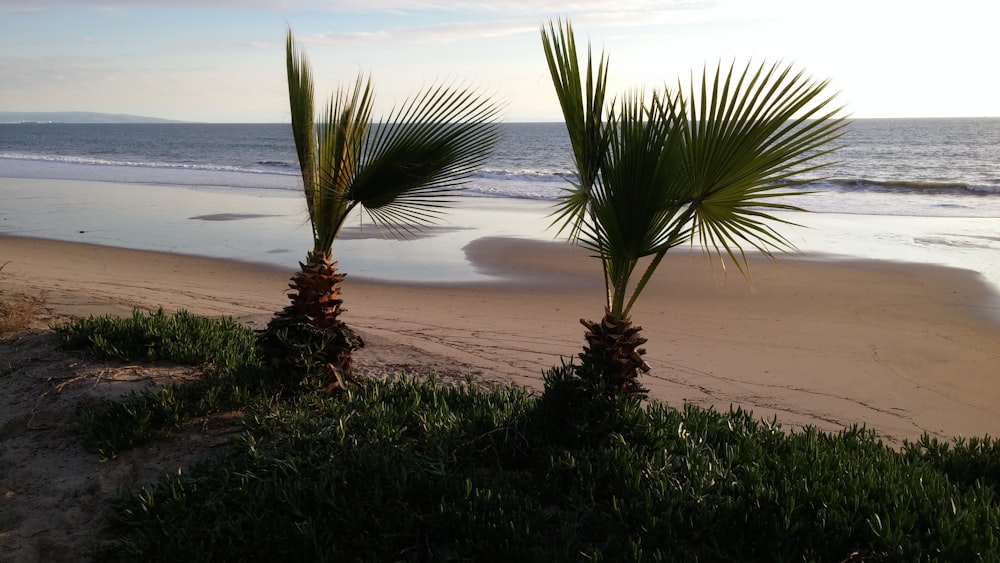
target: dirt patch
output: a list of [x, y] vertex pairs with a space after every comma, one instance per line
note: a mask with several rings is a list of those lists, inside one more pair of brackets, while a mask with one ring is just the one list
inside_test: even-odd
[[8, 364], [0, 378], [0, 541], [0, 559], [10, 561], [80, 561], [82, 549], [105, 537], [108, 501], [123, 487], [134, 487], [153, 482], [161, 476], [189, 467], [195, 461], [225, 446], [228, 435], [234, 431], [233, 422], [191, 424], [185, 431], [166, 441], [131, 451], [104, 463], [94, 454], [84, 451], [75, 415], [82, 406], [92, 405], [136, 391], [199, 376], [191, 367], [126, 366], [92, 362], [60, 350], [53, 333], [34, 331], [0, 345], [0, 354]]
[[[76, 415], [80, 408], [176, 382], [192, 381], [203, 375], [197, 367], [114, 363], [92, 360], [81, 353], [63, 351], [49, 326], [71, 320], [69, 316], [57, 314], [38, 298], [32, 317], [24, 322], [22, 330], [0, 339], [0, 562], [62, 562], [86, 560], [85, 553], [93, 544], [114, 538], [108, 524], [109, 504], [123, 488], [133, 489], [192, 467], [197, 461], [225, 454], [231, 436], [243, 429], [239, 416], [223, 414], [196, 420], [170, 438], [125, 452], [114, 460], [101, 461], [96, 454], [85, 451]], [[460, 384], [473, 375], [478, 384], [504, 384], [500, 381], [488, 381], [470, 367], [407, 345], [394, 344], [377, 335], [363, 335], [368, 346], [355, 354], [356, 373], [371, 377], [419, 376], [434, 372], [442, 384]]]
[[134, 488], [191, 466], [195, 461], [219, 453], [227, 447], [229, 435], [240, 429], [239, 421], [230, 416], [196, 421], [170, 439], [128, 452], [116, 459], [101, 462], [96, 454], [83, 451], [80, 431], [75, 419], [78, 409], [133, 392], [200, 377], [197, 368], [178, 366], [123, 365], [95, 361], [60, 349], [55, 333], [44, 327], [54, 319], [44, 313], [29, 324], [33, 327], [13, 335], [0, 342], [0, 561], [52, 562], [85, 560], [84, 551], [96, 542], [110, 539], [107, 520], [108, 501], [116, 497], [122, 487]]

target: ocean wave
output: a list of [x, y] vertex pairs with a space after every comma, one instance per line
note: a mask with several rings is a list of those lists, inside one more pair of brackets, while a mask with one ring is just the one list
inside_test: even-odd
[[[821, 189], [825, 188], [843, 191], [912, 193], [917, 194], [947, 194], [980, 196], [987, 195], [1000, 195], [1000, 182], [993, 184], [977, 184], [962, 182], [947, 182], [904, 180], [880, 180], [836, 178], [812, 183], [812, 187]], [[543, 193], [539, 197], [549, 199], [553, 189], [559, 189], [576, 178], [572, 171], [514, 170], [486, 168], [474, 174], [473, 179], [491, 183], [495, 182], [497, 186], [504, 186], [507, 182], [520, 185], [538, 185]], [[505, 187], [498, 191], [506, 191]]]
[[491, 185], [486, 185], [474, 183], [464, 184], [460, 191], [462, 195], [475, 197], [498, 198], [551, 201], [555, 200], [559, 190], [516, 190], [504, 189]]
[[[28, 163], [34, 168], [28, 177], [77, 177], [79, 172], [73, 173], [62, 170], [63, 166], [77, 166], [87, 171], [81, 178], [112, 182], [161, 183], [184, 185], [210, 185], [239, 188], [243, 187], [256, 188], [298, 189], [296, 183], [299, 172], [298, 162], [271, 158], [248, 160], [248, 165], [239, 165], [204, 162], [181, 162], [114, 159], [87, 156], [38, 154], [9, 151], [0, 153], [0, 160]], [[982, 197], [1000, 196], [1000, 182], [925, 181], [919, 180], [878, 180], [862, 178], [832, 178], [809, 183], [802, 188], [820, 193], [838, 192], [938, 196], [948, 196], [928, 206], [958, 210], [965, 207], [974, 208], [983, 204]], [[512, 161], [483, 168], [472, 175], [463, 190], [472, 195], [541, 200], [555, 200], [576, 176], [571, 170], [556, 167], [518, 168]], [[971, 196], [964, 201], [953, 196]]]
[[171, 170], [185, 170], [211, 172], [227, 172], [253, 174], [264, 174], [293, 175], [298, 173], [297, 168], [287, 163], [275, 161], [263, 161], [257, 162], [260, 168], [208, 163], [152, 162], [146, 161], [111, 160], [93, 157], [58, 155], [7, 153], [0, 153], [0, 159], [4, 159], [59, 164], [66, 164], [88, 166], [98, 166]]
[[299, 170], [299, 166], [298, 163], [279, 161], [256, 161], [258, 165], [269, 167], [290, 169]]
[[959, 234], [949, 234], [941, 236], [932, 236], [914, 237], [913, 242], [918, 245], [945, 247], [961, 249], [994, 250], [998, 248], [996, 241], [990, 237], [976, 236], [966, 236]]
[[[11, 153], [0, 153], [0, 159], [27, 161], [42, 163], [64, 164], [103, 167], [101, 166], [169, 170], [185, 170], [209, 172], [226, 172], [256, 174], [296, 175], [300, 174], [298, 163], [278, 160], [259, 160], [250, 166], [243, 166], [212, 163], [199, 163], [129, 160], [116, 160], [82, 156]], [[552, 171], [527, 169], [511, 170], [495, 168], [484, 168], [473, 174], [472, 179], [495, 181], [532, 182], [547, 182], [562, 183], [573, 178], [574, 174], [567, 170]]]
[[961, 182], [949, 182], [898, 180], [878, 180], [836, 178], [826, 180], [822, 183], [832, 185], [834, 188], [849, 191], [896, 192], [913, 193], [947, 193], [961, 195], [1000, 195], [1000, 185], [980, 185]]
[[563, 171], [551, 171], [524, 169], [516, 170], [511, 170], [491, 168], [485, 168], [478, 171], [474, 176], [474, 178], [489, 180], [514, 181], [539, 182], [564, 182], [573, 178], [575, 173], [567, 170]]

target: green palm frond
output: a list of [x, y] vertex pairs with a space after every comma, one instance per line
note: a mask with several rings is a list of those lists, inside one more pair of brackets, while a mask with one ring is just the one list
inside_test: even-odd
[[676, 217], [683, 211], [676, 198], [675, 171], [680, 162], [679, 137], [673, 129], [674, 122], [657, 113], [658, 99], [648, 103], [641, 94], [635, 93], [621, 99], [609, 117], [608, 151], [592, 199], [590, 223], [581, 230], [580, 244], [597, 252], [603, 259], [609, 299], [607, 305], [610, 312], [626, 314], [625, 298], [631, 276], [641, 258], [662, 252], [684, 241], [685, 229], [671, 229], [673, 225], [686, 223]]
[[314, 86], [307, 59], [295, 44], [292, 32], [288, 31], [286, 42], [286, 56], [292, 129], [303, 182], [303, 188], [314, 241], [314, 253], [328, 254], [335, 238], [351, 209], [350, 202], [343, 197], [358, 161], [361, 149], [368, 136], [372, 99], [371, 84], [360, 76], [352, 90], [341, 90], [327, 105], [318, 126], [314, 108]]
[[550, 72], [564, 117], [576, 164], [577, 182], [560, 197], [560, 202], [554, 215], [553, 225], [560, 224], [559, 234], [569, 227], [571, 240], [575, 240], [584, 224], [592, 189], [598, 178], [607, 147], [608, 129], [604, 121], [608, 61], [603, 53], [595, 69], [591, 52], [588, 46], [586, 77], [581, 73], [572, 26], [569, 22], [556, 24], [550, 21], [548, 32], [543, 26], [541, 33], [543, 46]]
[[[807, 177], [831, 163], [823, 159], [838, 148], [830, 144], [841, 136], [845, 122], [824, 92], [828, 82], [812, 80], [788, 66], [762, 64], [758, 67], [705, 69], [689, 88], [655, 93], [649, 102], [636, 93], [611, 103], [606, 122], [601, 121], [605, 95], [606, 59], [602, 56], [595, 75], [589, 52], [586, 83], [582, 80], [571, 24], [559, 22], [542, 29], [543, 46], [573, 148], [578, 180], [559, 200], [554, 215], [570, 232], [570, 239], [589, 249], [602, 260], [610, 315], [624, 319], [669, 249], [696, 240], [707, 250], [726, 255], [746, 274], [745, 246], [770, 256], [773, 250], [791, 249], [791, 243], [773, 228], [787, 222], [773, 212], [800, 209], [781, 198], [803, 193], [795, 188], [817, 179]], [[629, 288], [630, 279], [641, 258], [652, 256], [635, 286]]]
[[481, 94], [466, 88], [434, 86], [412, 98], [391, 114], [387, 121], [376, 126], [364, 152], [347, 197], [359, 203], [377, 224], [401, 236], [434, 222], [442, 211], [450, 202], [448, 198], [457, 187], [465, 183], [486, 160], [499, 138], [498, 118], [500, 107]]
[[358, 76], [353, 89], [341, 89], [328, 105], [325, 115], [321, 121], [317, 141], [319, 149], [318, 172], [319, 181], [316, 188], [307, 197], [312, 200], [315, 213], [311, 215], [318, 247], [329, 249], [354, 206], [349, 196], [355, 172], [359, 166], [363, 148], [369, 135], [371, 114], [373, 101], [370, 80]]
[[602, 245], [612, 253], [630, 259], [636, 259], [656, 253], [664, 246], [673, 242], [667, 229], [676, 213], [678, 207], [674, 190], [675, 170], [679, 163], [678, 136], [672, 133], [672, 120], [654, 118], [649, 109], [650, 105], [640, 93], [624, 97], [609, 117], [609, 138], [607, 156], [593, 196], [593, 227], [581, 244], [587, 246]]
[[310, 218], [313, 214], [311, 195], [318, 184], [316, 160], [316, 154], [314, 106], [314, 91], [313, 82], [307, 58], [295, 45], [292, 33], [289, 29], [286, 40], [286, 61], [292, 130]]
[[498, 118], [501, 107], [473, 89], [436, 86], [426, 89], [391, 113], [387, 119], [372, 130], [373, 91], [370, 80], [360, 75], [352, 88], [342, 89], [332, 98], [317, 122], [313, 106], [313, 82], [306, 58], [297, 48], [289, 30], [286, 45], [289, 92], [293, 132], [314, 239], [314, 253], [329, 254], [334, 240], [353, 210], [361, 205], [377, 224], [399, 237], [433, 222], [449, 202], [446, 197], [466, 181], [486, 160], [499, 138]]
[[694, 212], [692, 225], [703, 247], [728, 256], [745, 275], [746, 258], [742, 245], [747, 245], [769, 256], [773, 251], [793, 248], [789, 241], [772, 228], [772, 224], [788, 223], [769, 213], [775, 210], [799, 210], [796, 206], [774, 199], [802, 193], [793, 189], [815, 179], [806, 176], [832, 163], [820, 159], [837, 149], [829, 144], [841, 136], [845, 121], [837, 116], [841, 108], [829, 109], [835, 96], [822, 97], [828, 82], [809, 79], [789, 66], [763, 64], [755, 69], [748, 64], [740, 73], [732, 67], [726, 72], [719, 66], [711, 77], [707, 68], [702, 72], [700, 92], [696, 91], [693, 80], [687, 99], [679, 95], [671, 97], [665, 111], [675, 117], [684, 140], [683, 165], [677, 170]]

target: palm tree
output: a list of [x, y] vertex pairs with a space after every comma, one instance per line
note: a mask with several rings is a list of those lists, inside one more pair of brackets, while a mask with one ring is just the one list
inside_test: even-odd
[[280, 377], [318, 376], [329, 385], [340, 385], [351, 376], [351, 353], [365, 344], [339, 317], [344, 311], [339, 285], [346, 275], [337, 271], [337, 262], [331, 262], [333, 242], [354, 209], [361, 207], [379, 229], [401, 238], [436, 221], [449, 202], [447, 198], [484, 162], [498, 139], [499, 106], [473, 90], [439, 85], [428, 88], [390, 112], [386, 120], [372, 125], [373, 94], [370, 81], [359, 75], [352, 89], [340, 89], [317, 119], [314, 115], [313, 81], [306, 57], [298, 49], [289, 30], [286, 43], [287, 74], [292, 128], [313, 237], [313, 247], [290, 282], [289, 305], [275, 315], [258, 337], [258, 346], [272, 373]]
[[[554, 215], [571, 240], [590, 250], [602, 263], [607, 297], [604, 316], [599, 323], [584, 319], [586, 344], [575, 369], [577, 383], [600, 393], [645, 393], [637, 378], [648, 370], [640, 327], [631, 324], [632, 307], [670, 248], [697, 242], [705, 251], [730, 258], [743, 275], [748, 275], [745, 245], [773, 258], [773, 251], [794, 248], [772, 225], [788, 222], [771, 214], [776, 210], [800, 210], [778, 199], [802, 193], [794, 188], [810, 181], [802, 177], [830, 164], [822, 158], [837, 149], [829, 144], [841, 135], [845, 123], [839, 108], [831, 108], [834, 97], [823, 94], [828, 82], [811, 80], [790, 66], [772, 65], [704, 69], [698, 82], [693, 77], [686, 96], [682, 86], [646, 96], [636, 91], [605, 105], [608, 60], [603, 55], [595, 68], [589, 51], [585, 81], [582, 77], [571, 23], [550, 24], [541, 30], [546, 58], [565, 119], [577, 167], [577, 178], [561, 197]], [[641, 263], [641, 276], [632, 281]]]

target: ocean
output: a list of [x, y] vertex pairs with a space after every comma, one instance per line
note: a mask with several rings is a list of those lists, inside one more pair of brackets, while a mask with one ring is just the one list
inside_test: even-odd
[[[298, 170], [288, 124], [82, 124], [26, 123], [0, 126], [0, 233], [15, 234], [207, 255], [293, 266], [310, 245], [300, 200]], [[806, 185], [811, 194], [790, 200], [811, 213], [782, 215], [803, 227], [779, 228], [800, 250], [830, 258], [868, 258], [933, 263], [975, 270], [1000, 289], [1000, 118], [852, 120], [841, 140], [835, 164], [821, 171], [825, 178]], [[457, 258], [445, 257], [475, 237], [495, 235], [552, 238], [547, 212], [573, 172], [569, 144], [562, 123], [503, 123], [503, 140], [489, 162], [465, 187], [459, 208], [443, 218], [444, 228], [431, 232], [436, 243], [385, 241], [360, 220], [352, 224], [363, 234], [347, 234], [334, 252], [366, 277], [420, 281], [466, 281], [484, 278]], [[426, 260], [409, 259], [415, 252], [413, 244], [439, 266], [428, 269]]]
[[[277, 124], [0, 124], [0, 174], [5, 177], [81, 179], [126, 183], [288, 190], [298, 190], [298, 168], [289, 126]], [[821, 173], [830, 179], [808, 186], [820, 194], [808, 207], [815, 212], [898, 215], [1000, 217], [1000, 118], [978, 119], [890, 119], [854, 120], [849, 126], [833, 165]], [[551, 200], [556, 197], [573, 171], [566, 131], [561, 123], [504, 123], [504, 137], [490, 162], [465, 189], [468, 195]]]

